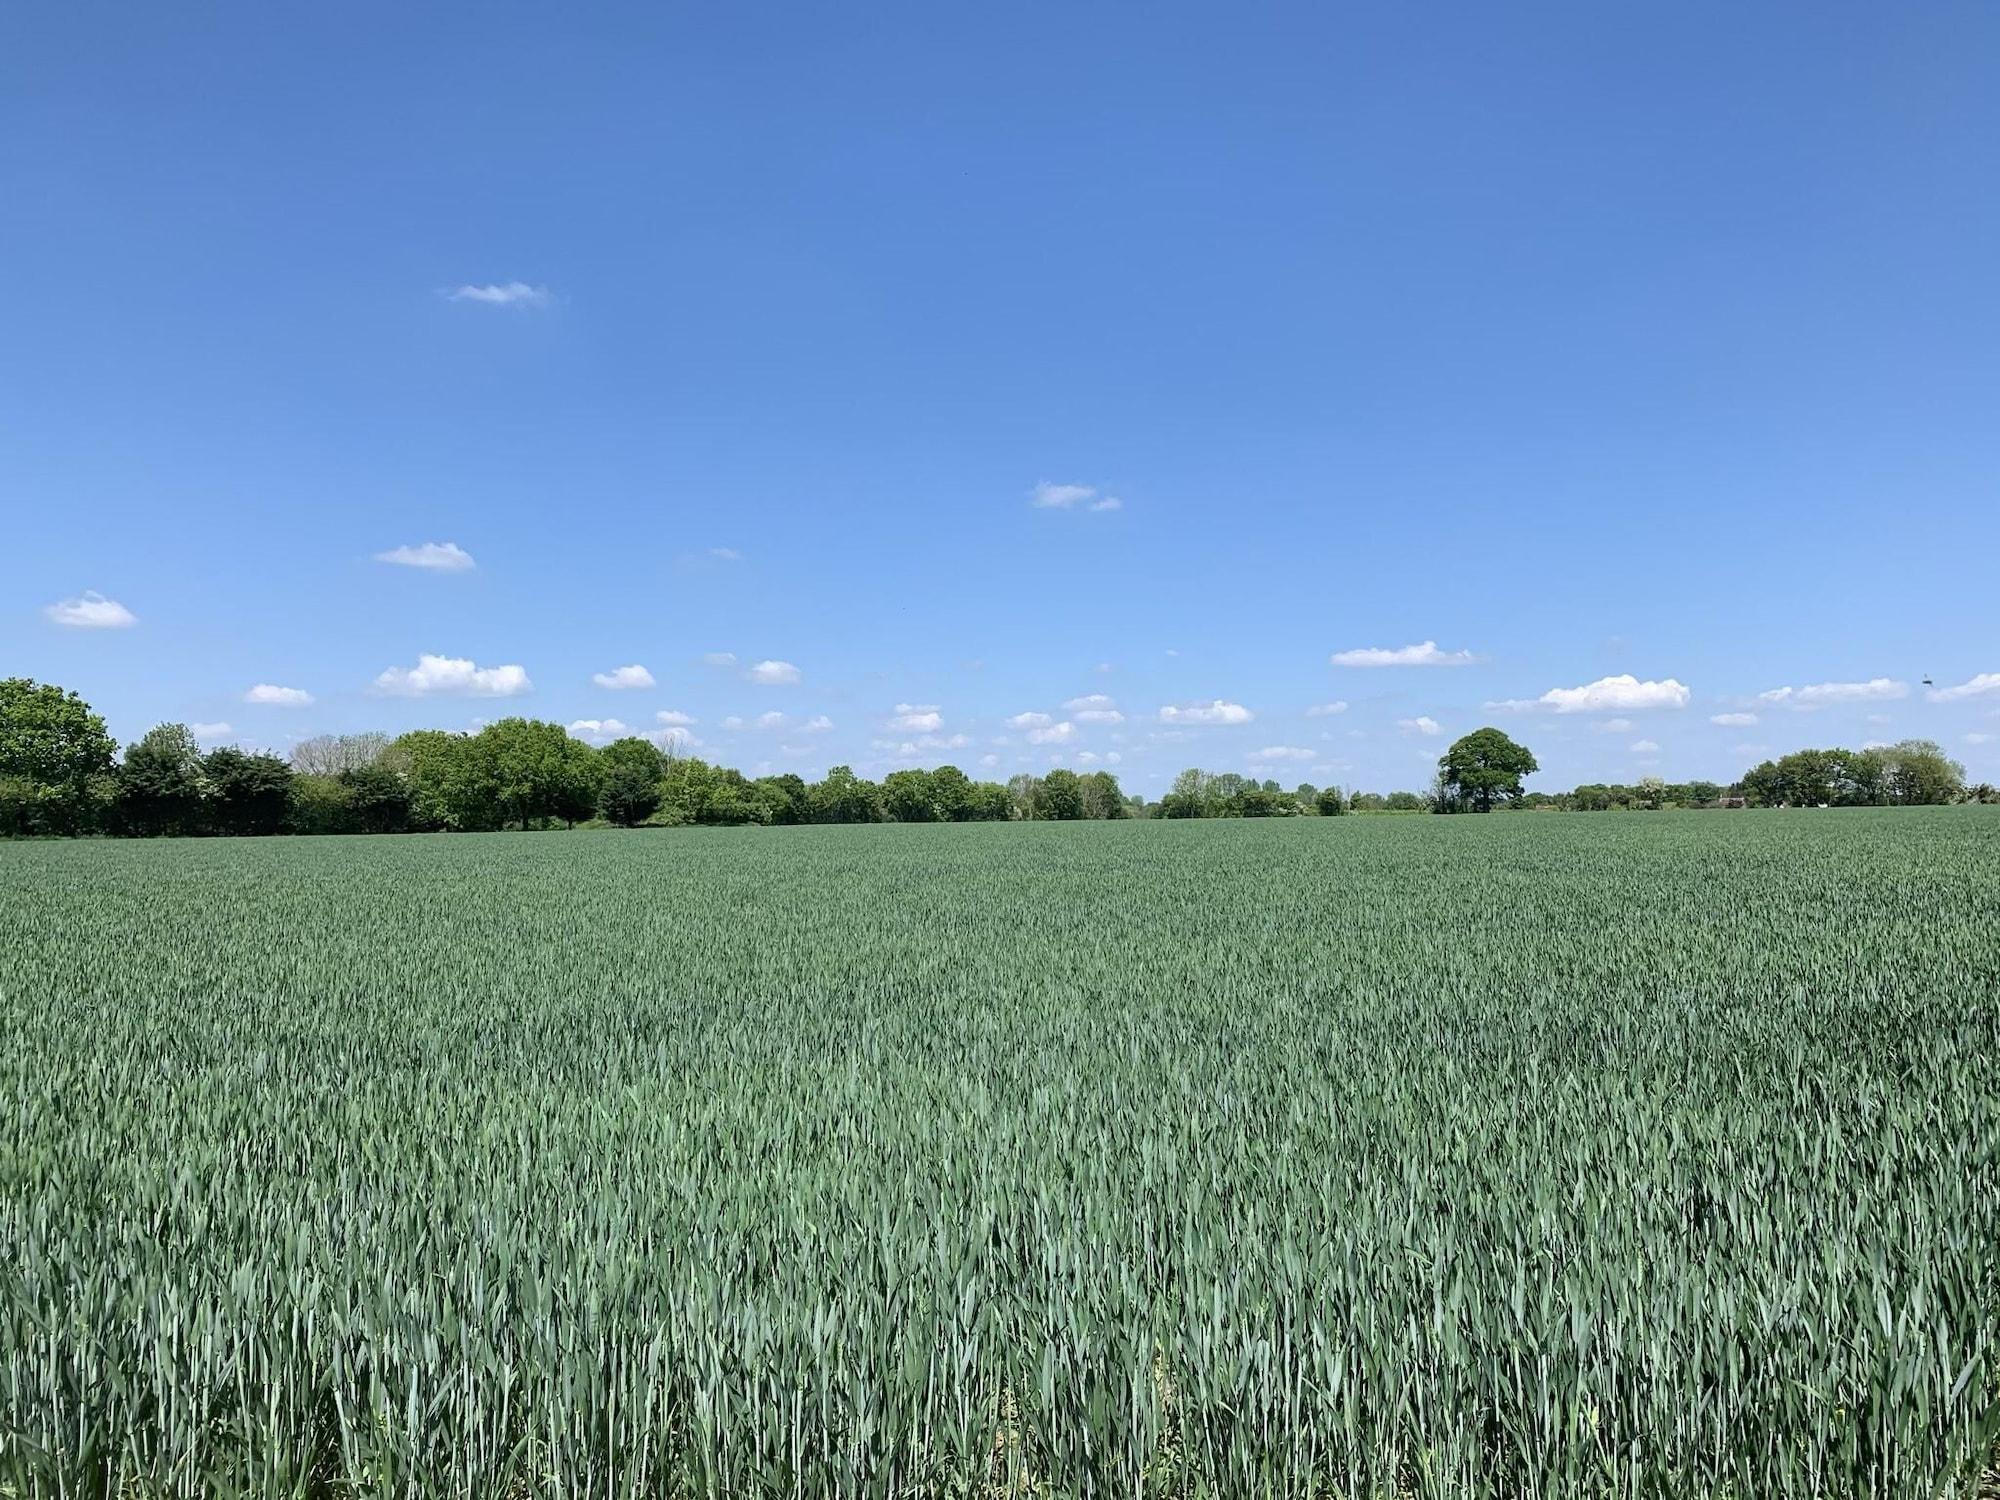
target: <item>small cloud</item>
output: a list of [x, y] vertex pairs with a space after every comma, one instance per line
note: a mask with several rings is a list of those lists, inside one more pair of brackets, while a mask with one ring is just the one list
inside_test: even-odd
[[54, 623], [68, 628], [91, 629], [115, 629], [128, 628], [138, 623], [137, 617], [123, 605], [94, 590], [87, 590], [77, 597], [56, 602], [45, 607], [44, 614]]
[[1306, 717], [1326, 717], [1345, 713], [1349, 706], [1345, 700], [1336, 700], [1331, 702], [1313, 705], [1306, 709]]
[[1115, 765], [1121, 763], [1123, 758], [1121, 753], [1117, 751], [1111, 751], [1106, 753], [1104, 758], [1107, 764]]
[[1316, 752], [1307, 748], [1280, 745], [1268, 746], [1251, 753], [1249, 759], [1254, 762], [1267, 763], [1309, 761], [1315, 757]]
[[1067, 710], [1080, 711], [1107, 710], [1115, 707], [1115, 700], [1106, 694], [1094, 693], [1066, 700], [1062, 706]]
[[735, 666], [739, 658], [732, 652], [707, 652], [702, 659], [705, 665], [716, 668], [730, 668]]
[[616, 718], [600, 719], [581, 719], [571, 722], [567, 727], [567, 732], [573, 737], [585, 740], [594, 744], [602, 744], [631, 733], [628, 726]]
[[1647, 754], [1658, 752], [1661, 748], [1658, 743], [1650, 739], [1640, 739], [1629, 746], [1630, 753]]
[[2000, 673], [1980, 673], [1961, 684], [1929, 691], [1926, 696], [1933, 702], [1951, 702], [2000, 693]]
[[783, 713], [778, 711], [768, 711], [759, 715], [756, 722], [758, 728], [766, 730], [774, 730], [783, 728], [788, 722], [787, 716]]
[[1793, 709], [1808, 710], [1833, 704], [1900, 699], [1908, 695], [1909, 689], [1906, 683], [1886, 678], [1875, 678], [1864, 682], [1824, 683], [1795, 688], [1787, 686], [1765, 691], [1758, 695], [1760, 701]]
[[718, 561], [734, 563], [742, 560], [743, 554], [735, 548], [722, 546], [708, 548], [707, 556]]
[[227, 739], [235, 732], [228, 722], [196, 722], [187, 727], [198, 741], [213, 742]]
[[1122, 508], [1122, 500], [1114, 496], [1107, 496], [1090, 502], [1086, 507], [1089, 511], [1096, 512], [1114, 511]]
[[1088, 709], [1077, 712], [1075, 717], [1078, 722], [1115, 724], [1124, 722], [1125, 717], [1122, 712], [1114, 708], [1107, 709]]
[[1442, 651], [1432, 639], [1420, 643], [1394, 648], [1354, 648], [1333, 653], [1330, 659], [1332, 665], [1357, 668], [1381, 668], [1411, 666], [1424, 667], [1453, 667], [1471, 665], [1479, 659], [1469, 650]]
[[996, 766], [1000, 763], [1000, 758], [997, 754], [989, 752], [982, 755], [979, 760], [980, 766], [990, 768]]
[[[1603, 677], [1580, 687], [1551, 689], [1535, 702], [1560, 714], [1614, 710], [1643, 710], [1684, 707], [1691, 696], [1689, 689], [1676, 680], [1642, 681], [1630, 674]], [[1516, 701], [1506, 706], [1519, 706]]]
[[1096, 498], [1097, 492], [1094, 487], [1080, 484], [1063, 484], [1041, 480], [1031, 492], [1030, 501], [1034, 508], [1068, 509]]
[[731, 714], [723, 717], [719, 722], [719, 727], [726, 730], [739, 730], [745, 727], [745, 720], [739, 715]]
[[1759, 721], [1756, 713], [1746, 712], [1725, 712], [1711, 715], [1709, 722], [1716, 725], [1728, 727], [1746, 727], [1756, 725]]
[[1015, 714], [1005, 721], [1010, 727], [1021, 729], [1047, 726], [1053, 722], [1052, 715], [1040, 712], [1029, 711]]
[[617, 667], [608, 672], [593, 673], [592, 681], [597, 687], [615, 690], [648, 689], [656, 686], [655, 679], [647, 668], [637, 663]]
[[745, 674], [748, 680], [756, 684], [770, 686], [798, 684], [802, 679], [800, 669], [791, 663], [779, 660], [765, 660], [752, 665]]
[[391, 564], [435, 571], [451, 572], [471, 570], [476, 566], [474, 558], [453, 542], [425, 542], [417, 545], [403, 545], [373, 555], [375, 560]]
[[677, 710], [661, 710], [656, 713], [655, 718], [658, 723], [669, 726], [689, 726], [698, 722], [697, 718]]
[[824, 715], [817, 715], [807, 721], [803, 727], [804, 731], [808, 733], [821, 733], [830, 731], [835, 727], [832, 720]]
[[934, 732], [942, 727], [942, 717], [937, 705], [916, 705], [900, 703], [895, 706], [894, 715], [887, 724], [890, 729], [908, 732]]
[[257, 683], [247, 690], [243, 696], [245, 703], [274, 706], [299, 707], [309, 706], [315, 701], [312, 694], [302, 689], [263, 683]]
[[540, 309], [549, 306], [553, 299], [548, 288], [515, 281], [509, 283], [480, 285], [463, 284], [447, 292], [447, 299], [456, 302]]
[[414, 668], [387, 668], [374, 680], [377, 692], [398, 696], [456, 695], [490, 697], [514, 696], [528, 691], [533, 687], [524, 669], [516, 663], [482, 669], [469, 659], [423, 654]]
[[1058, 744], [1067, 742], [1074, 736], [1075, 728], [1073, 722], [1064, 721], [1027, 729], [1026, 739], [1033, 744]]
[[1629, 732], [1634, 726], [1633, 721], [1625, 718], [1614, 718], [1602, 721], [1593, 726], [1596, 731], [1604, 733], [1620, 733]]
[[1428, 737], [1442, 733], [1442, 726], [1434, 719], [1427, 715], [1421, 715], [1416, 717], [1396, 720], [1397, 727], [1407, 732], [1416, 733]]
[[1159, 712], [1160, 722], [1183, 725], [1230, 725], [1246, 723], [1254, 718], [1253, 713], [1242, 705], [1219, 698], [1206, 703], [1162, 706]]
[[702, 742], [684, 727], [670, 726], [653, 731], [644, 736], [664, 752], [678, 754], [699, 746]]
[[1966, 732], [1963, 738], [1965, 743], [1976, 745], [1982, 745], [1992, 741], [1997, 737], [1990, 733], [1978, 731]]

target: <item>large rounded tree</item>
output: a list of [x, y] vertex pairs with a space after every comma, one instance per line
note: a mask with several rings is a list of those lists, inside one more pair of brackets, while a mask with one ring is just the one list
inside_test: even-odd
[[1443, 811], [1487, 812], [1522, 795], [1522, 778], [1539, 768], [1531, 752], [1497, 728], [1483, 727], [1457, 740], [1439, 761], [1439, 781]]

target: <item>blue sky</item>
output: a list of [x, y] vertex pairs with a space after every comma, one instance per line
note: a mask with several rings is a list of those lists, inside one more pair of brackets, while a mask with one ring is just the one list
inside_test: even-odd
[[[1539, 752], [1544, 788], [1647, 774], [1728, 779], [1770, 750], [1925, 735], [2000, 780], [2000, 8], [1944, 5], [692, 7], [17, 7], [0, 26], [0, 668], [77, 688], [125, 739], [166, 718], [273, 747], [318, 730], [460, 726], [509, 713], [681, 732], [745, 770], [955, 762], [982, 774], [1105, 764], [1150, 793], [1186, 764], [1379, 789], [1419, 784], [1451, 735], [1495, 721]], [[449, 542], [472, 566], [417, 566], [380, 556]], [[259, 683], [312, 702], [246, 702]], [[652, 686], [599, 686], [637, 664]]]

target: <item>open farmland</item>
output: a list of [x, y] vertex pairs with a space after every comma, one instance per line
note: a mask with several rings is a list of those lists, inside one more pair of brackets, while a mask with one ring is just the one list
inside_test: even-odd
[[0, 846], [0, 1485], [27, 1494], [1700, 1496], [1925, 1495], [1973, 1481], [2000, 1436], [2000, 813], [1943, 811], [845, 828]]

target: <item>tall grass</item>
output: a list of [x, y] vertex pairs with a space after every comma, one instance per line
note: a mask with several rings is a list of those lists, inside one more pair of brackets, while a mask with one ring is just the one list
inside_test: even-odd
[[943, 827], [0, 847], [0, 1487], [23, 1495], [1178, 1496], [1924, 1496], [1970, 1489], [2000, 1429], [2000, 816], [1942, 812]]

